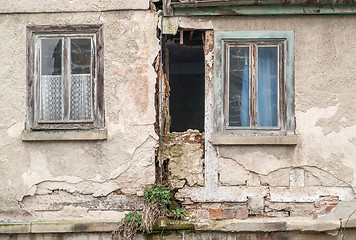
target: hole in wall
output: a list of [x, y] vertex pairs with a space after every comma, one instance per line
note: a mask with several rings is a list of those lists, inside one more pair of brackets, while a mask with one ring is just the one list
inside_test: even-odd
[[200, 132], [204, 132], [204, 118], [205, 80], [204, 57], [203, 42], [202, 37], [203, 32], [196, 30], [184, 30], [176, 35], [167, 38], [166, 46], [168, 51], [168, 72], [170, 88], [169, 109], [171, 119], [170, 132], [183, 132], [189, 129], [199, 130]]

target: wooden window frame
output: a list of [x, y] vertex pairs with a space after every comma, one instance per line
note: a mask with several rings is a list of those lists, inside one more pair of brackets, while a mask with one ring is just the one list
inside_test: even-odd
[[[27, 29], [27, 116], [25, 130], [63, 130], [86, 129], [104, 129], [105, 125], [104, 116], [103, 79], [104, 70], [103, 67], [103, 30], [101, 25], [74, 25], [69, 26], [28, 26]], [[36, 42], [41, 38], [61, 37], [68, 43], [70, 38], [87, 37], [94, 40], [92, 51], [93, 56], [92, 73], [92, 92], [93, 96], [92, 115], [92, 120], [88, 121], [57, 121], [51, 122], [39, 121], [39, 113], [40, 109], [39, 104], [39, 75], [39, 62], [38, 49], [36, 49]], [[64, 100], [64, 104], [70, 100]], [[64, 51], [68, 50], [64, 46]], [[62, 87], [67, 88], [66, 84]], [[66, 54], [62, 57], [65, 58]]]
[[[219, 31], [215, 31], [214, 36], [214, 50], [215, 54], [214, 67], [214, 96], [216, 105], [214, 107], [214, 133], [218, 135], [231, 135], [250, 136], [277, 135], [281, 136], [286, 135], [294, 135], [295, 128], [294, 105], [294, 35], [293, 31], [241, 31], [235, 32]], [[256, 101], [257, 91], [256, 86], [257, 76], [251, 76], [257, 73], [257, 69], [251, 69], [257, 67], [256, 60], [256, 56], [250, 55], [250, 62], [253, 62], [250, 66], [250, 96], [249, 100], [250, 122], [250, 127], [229, 126], [229, 82], [228, 69], [229, 65], [228, 54], [228, 47], [233, 46], [261, 46], [269, 46], [267, 45], [279, 46], [279, 58], [278, 109], [278, 127], [257, 127], [256, 120]], [[257, 51], [252, 49], [251, 53]]]

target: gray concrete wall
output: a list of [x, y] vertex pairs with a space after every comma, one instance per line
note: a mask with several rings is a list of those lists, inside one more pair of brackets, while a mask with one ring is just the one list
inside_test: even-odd
[[[109, 11], [111, 12], [14, 14], [0, 14], [1, 45], [0, 58], [0, 88], [4, 90], [0, 94], [0, 173], [0, 220], [53, 219], [91, 218], [120, 220], [124, 211], [142, 207], [142, 201], [138, 197], [143, 195], [143, 189], [147, 185], [155, 182], [155, 152], [158, 138], [154, 130], [155, 116], [154, 98], [156, 78], [156, 74], [152, 65], [159, 50], [159, 44], [156, 35], [156, 15], [148, 11]], [[77, 25], [79, 24], [103, 24], [104, 34], [104, 79], [105, 113], [107, 140], [101, 141], [53, 141], [23, 142], [20, 137], [25, 125], [26, 110], [26, 25]], [[88, 7], [82, 2], [71, 2], [73, 4]], [[60, 2], [55, 2], [53, 7], [60, 6]], [[43, 7], [46, 0], [37, 4]], [[128, 1], [137, 4], [144, 1]], [[10, 2], [6, 1], [5, 7], [9, 7]], [[108, 6], [115, 1], [106, 1]], [[11, 1], [11, 5], [20, 3]]]

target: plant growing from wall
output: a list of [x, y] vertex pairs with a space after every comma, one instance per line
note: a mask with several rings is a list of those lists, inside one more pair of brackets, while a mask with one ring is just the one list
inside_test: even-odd
[[124, 239], [128, 239], [131, 240], [135, 238], [136, 233], [140, 228], [142, 221], [142, 216], [138, 213], [135, 211], [125, 214], [125, 217], [119, 222], [119, 226], [117, 230], [114, 231], [112, 235], [122, 234], [124, 238]]
[[170, 191], [164, 185], [158, 184], [154, 184], [145, 188], [144, 194], [145, 202], [142, 217], [143, 215], [143, 222], [140, 229], [144, 232], [151, 233], [154, 225], [157, 219], [167, 213], [168, 206], [171, 202], [171, 195]]
[[145, 200], [146, 202], [154, 204], [157, 203], [164, 209], [167, 209], [167, 207], [170, 203], [171, 205], [171, 195], [170, 190], [167, 189], [164, 185], [158, 184], [154, 184], [150, 186], [145, 188], [144, 194]]
[[174, 215], [174, 219], [178, 220], [182, 220], [186, 217], [186, 213], [184, 209], [183, 208], [179, 208], [179, 207], [175, 209], [170, 210], [172, 211], [170, 212]]
[[154, 225], [158, 218], [165, 215], [170, 212], [173, 215], [174, 219], [184, 219], [186, 215], [185, 210], [176, 206], [170, 207], [172, 200], [171, 194], [170, 190], [163, 185], [159, 184], [153, 184], [145, 188], [144, 193], [144, 199], [145, 197], [143, 212], [142, 210], [142, 215], [138, 214], [136, 211], [126, 214], [123, 220], [119, 222], [119, 228], [113, 232], [113, 235], [122, 234], [124, 239], [133, 240], [138, 230], [141, 230], [142, 232], [151, 233]]

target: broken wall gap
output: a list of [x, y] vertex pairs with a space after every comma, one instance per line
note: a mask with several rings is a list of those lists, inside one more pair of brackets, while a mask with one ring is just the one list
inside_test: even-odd
[[165, 68], [168, 79], [170, 89], [169, 104], [170, 126], [169, 132], [184, 132], [190, 129], [199, 130], [200, 132], [204, 132], [205, 96], [205, 72], [203, 42], [203, 31], [190, 29], [186, 30], [181, 29], [176, 35], [171, 35], [167, 36], [165, 45], [166, 49], [165, 60]]

